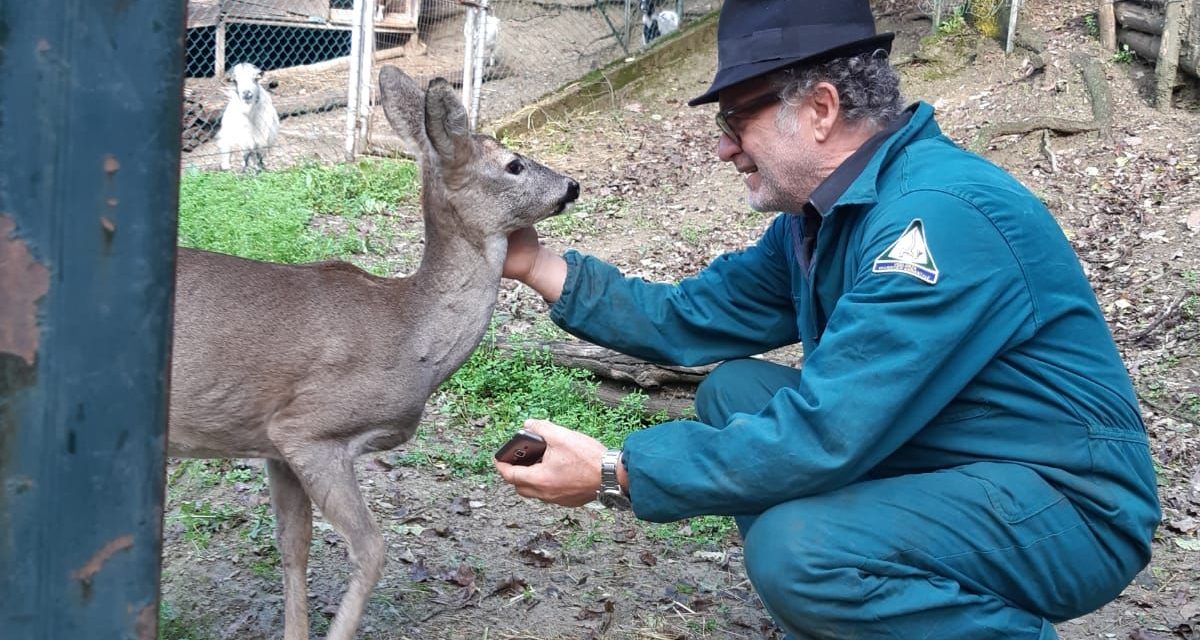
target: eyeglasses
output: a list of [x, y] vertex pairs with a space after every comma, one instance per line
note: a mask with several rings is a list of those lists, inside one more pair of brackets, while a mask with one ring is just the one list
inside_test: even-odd
[[741, 104], [718, 111], [715, 117], [716, 123], [719, 129], [737, 144], [741, 142], [739, 134], [729, 121], [734, 117], [744, 118], [765, 107], [781, 100], [777, 92], [771, 91]]

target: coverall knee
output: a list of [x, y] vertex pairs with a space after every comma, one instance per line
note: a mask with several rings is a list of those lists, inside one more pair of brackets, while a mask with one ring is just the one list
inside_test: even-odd
[[[1057, 637], [1051, 623], [1088, 613], [1116, 596], [1127, 583], [1129, 563], [1109, 559], [1111, 554], [1067, 499], [1033, 470], [1016, 463], [981, 462], [935, 472], [859, 481], [834, 491], [779, 504], [756, 516], [738, 516], [749, 577], [774, 620], [794, 638], [946, 638], [1046, 640]], [[697, 393], [696, 412], [708, 424], [724, 426], [736, 412], [758, 412], [781, 386], [798, 384], [800, 371], [764, 361], [746, 359], [727, 362], [712, 372]]]

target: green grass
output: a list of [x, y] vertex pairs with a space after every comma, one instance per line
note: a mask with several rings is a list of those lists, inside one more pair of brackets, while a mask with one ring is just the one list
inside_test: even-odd
[[158, 634], [159, 640], [209, 640], [213, 637], [208, 633], [197, 631], [195, 627], [204, 627], [205, 625], [185, 619], [168, 603], [164, 601], [160, 604]]
[[184, 526], [184, 537], [197, 549], [207, 549], [213, 534], [236, 527], [245, 518], [240, 509], [226, 505], [213, 505], [209, 501], [201, 499], [181, 502], [176, 512], [168, 516], [168, 520], [179, 522]]
[[271, 262], [294, 263], [314, 261], [362, 252], [364, 242], [353, 232], [334, 239], [310, 229], [310, 222], [317, 215], [332, 215], [355, 219], [365, 214], [378, 213], [400, 203], [414, 201], [419, 189], [417, 169], [413, 162], [392, 160], [364, 160], [353, 164], [329, 166], [310, 164], [281, 171], [244, 176], [226, 172], [189, 173], [182, 178], [180, 189], [179, 241], [182, 246], [198, 248]]
[[499, 351], [492, 342], [486, 339], [464, 366], [442, 385], [443, 410], [461, 425], [481, 425], [471, 443], [476, 451], [423, 448], [405, 459], [408, 464], [437, 461], [448, 464], [463, 473], [487, 473], [492, 469], [491, 457], [495, 449], [509, 438], [527, 418], [547, 419], [595, 437], [610, 446], [618, 446], [629, 433], [665, 419], [663, 415], [647, 416], [644, 409], [644, 395], [632, 394], [619, 406], [611, 407], [598, 402], [594, 393], [595, 383], [590, 373], [583, 370], [560, 367], [551, 363], [548, 355], [531, 352], [509, 354]]
[[736, 539], [738, 534], [734, 518], [723, 516], [698, 516], [682, 522], [648, 525], [646, 531], [647, 537], [667, 543], [672, 546], [680, 546], [686, 544], [692, 544], [715, 548], [726, 546], [728, 542]]

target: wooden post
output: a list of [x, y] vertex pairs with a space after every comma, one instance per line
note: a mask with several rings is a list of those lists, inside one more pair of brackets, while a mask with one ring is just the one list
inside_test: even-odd
[[475, 30], [475, 41], [474, 54], [472, 100], [467, 105], [470, 129], [475, 131], [479, 120], [479, 106], [482, 88], [482, 81], [485, 70], [486, 51], [484, 49], [486, 26], [490, 12], [487, 0], [478, 0], [479, 9], [476, 17]]
[[469, 108], [473, 101], [475, 68], [475, 53], [479, 41], [476, 26], [484, 18], [480, 16], [481, 12], [475, 5], [468, 5], [465, 15], [464, 34], [463, 77], [461, 93], [461, 98], [465, 108]]
[[227, 68], [226, 53], [226, 45], [227, 25], [225, 20], [227, 11], [227, 2], [223, 0], [218, 5], [217, 19], [215, 27], [214, 40], [214, 78], [219, 82], [224, 82]]
[[1183, 0], [1168, 0], [1166, 7], [1165, 21], [1156, 66], [1156, 79], [1155, 106], [1161, 110], [1167, 110], [1171, 108], [1173, 91], [1177, 73], [1180, 54], [1180, 34], [1182, 26]]
[[226, 63], [226, 23], [223, 16], [219, 16], [215, 28], [214, 61], [214, 78], [219, 82], [225, 81]]
[[1098, 21], [1099, 35], [1102, 46], [1109, 51], [1117, 51], [1116, 28], [1116, 22], [1114, 8], [1114, 0], [1099, 0]]
[[352, 161], [359, 150], [365, 148], [365, 139], [370, 110], [372, 64], [374, 57], [374, 25], [376, 0], [354, 0], [352, 20], [350, 62], [348, 78], [345, 151], [347, 160]]

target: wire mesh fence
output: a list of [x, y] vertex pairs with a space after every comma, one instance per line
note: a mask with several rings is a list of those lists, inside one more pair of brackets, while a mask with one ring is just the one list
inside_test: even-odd
[[[259, 135], [258, 145], [265, 146], [265, 165], [269, 170], [307, 160], [330, 162], [345, 161], [362, 148], [353, 146], [354, 129], [347, 112], [356, 80], [356, 54], [362, 53], [373, 62], [362, 73], [372, 75], [379, 64], [399, 61], [416, 75], [461, 77], [462, 5], [456, 0], [330, 0], [189, 0], [188, 11], [185, 90], [182, 129], [183, 167], [208, 170], [222, 166], [222, 148], [231, 148], [232, 169], [243, 166], [239, 144], [248, 141], [247, 128], [238, 113], [259, 113], [266, 107], [235, 84], [234, 66], [247, 62], [263, 72], [259, 83], [279, 120], [275, 135]], [[459, 35], [449, 43], [459, 52], [433, 50], [427, 45], [450, 31]], [[361, 28], [369, 19], [370, 29]]]
[[721, 0], [567, 0], [549, 1], [527, 0], [491, 0], [486, 11], [495, 21], [494, 48], [487, 45], [489, 24], [483, 24], [483, 81], [480, 86], [478, 115], [481, 122], [496, 120], [577, 79], [616, 60], [637, 54], [663, 37], [718, 8]]
[[[423, 84], [440, 75], [459, 87], [475, 122], [494, 121], [613, 61], [633, 55], [720, 6], [720, 0], [488, 0], [189, 0], [182, 148], [184, 169], [258, 169], [258, 155], [267, 170], [306, 161], [341, 162], [365, 151], [394, 151], [398, 144], [372, 100], [379, 67], [395, 63]], [[262, 74], [233, 73], [241, 62], [251, 65]]]

